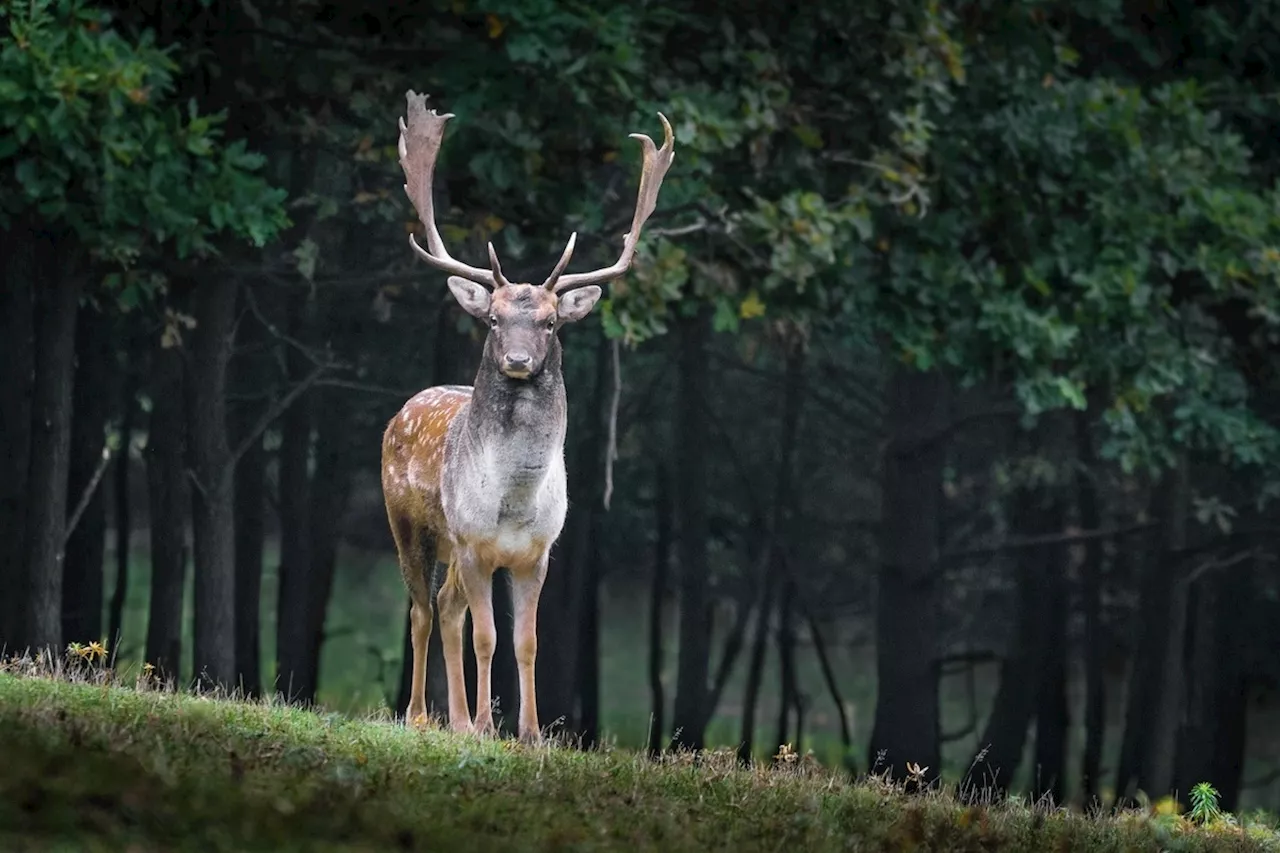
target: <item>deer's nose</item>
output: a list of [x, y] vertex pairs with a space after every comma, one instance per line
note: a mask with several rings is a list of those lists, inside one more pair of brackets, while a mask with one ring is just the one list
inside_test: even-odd
[[528, 353], [522, 352], [510, 352], [505, 354], [504, 359], [504, 367], [509, 371], [520, 372], [529, 369], [531, 362], [531, 357]]

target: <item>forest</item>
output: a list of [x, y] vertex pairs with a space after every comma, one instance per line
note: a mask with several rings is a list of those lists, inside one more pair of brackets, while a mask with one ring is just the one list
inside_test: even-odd
[[[539, 610], [538, 717], [582, 746], [615, 743], [654, 752], [728, 745], [745, 761], [812, 752], [827, 765], [1091, 806], [1165, 797], [1210, 781], [1227, 807], [1280, 809], [1280, 220], [1280, 3], [1207, 0], [817, 0], [801, 5], [710, 0], [414, 0], [385, 6], [319, 0], [2, 0], [0, 43], [0, 649], [57, 655], [99, 643], [115, 665], [147, 665], [168, 680], [355, 713], [409, 702], [409, 608], [380, 486], [382, 431], [407, 399], [430, 385], [473, 383], [488, 327], [467, 314], [407, 240], [422, 233], [396, 152], [408, 90], [451, 114], [434, 182], [436, 219], [454, 257], [483, 267], [492, 241], [511, 281], [542, 281], [575, 231], [572, 272], [609, 266], [634, 210], [643, 133], [659, 141], [669, 119], [677, 152], [628, 274], [609, 283], [594, 313], [563, 331], [569, 516], [554, 550]], [[516, 687], [508, 586], [496, 583], [494, 690], [501, 729], [514, 732]], [[438, 630], [431, 638], [426, 691], [433, 712], [448, 708]]]

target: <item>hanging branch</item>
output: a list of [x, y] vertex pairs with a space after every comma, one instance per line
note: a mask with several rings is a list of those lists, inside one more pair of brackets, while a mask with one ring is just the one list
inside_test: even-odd
[[89, 482], [86, 486], [75, 508], [66, 525], [64, 532], [61, 546], [64, 550], [88, 506], [103, 476], [112, 456], [111, 446], [104, 446], [101, 458]]
[[613, 491], [613, 465], [617, 458], [617, 426], [622, 386], [620, 367], [620, 339], [613, 339], [612, 346], [613, 394], [611, 401], [608, 428], [608, 436], [605, 460], [605, 483], [603, 497], [603, 505], [606, 512], [610, 507], [611, 496]]

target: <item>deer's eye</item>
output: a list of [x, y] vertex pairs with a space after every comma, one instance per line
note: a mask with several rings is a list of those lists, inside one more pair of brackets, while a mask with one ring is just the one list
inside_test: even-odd
[[546, 325], [548, 331], [554, 331], [556, 324], [556, 319], [557, 318], [553, 317], [548, 320]]
[[489, 320], [491, 328], [496, 329], [498, 326], [498, 320], [495, 315], [490, 315]]

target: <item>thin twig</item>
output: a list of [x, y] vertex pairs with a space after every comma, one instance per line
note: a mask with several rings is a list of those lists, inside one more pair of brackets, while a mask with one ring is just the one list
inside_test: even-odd
[[615, 338], [612, 343], [613, 393], [610, 408], [605, 466], [605, 481], [603, 499], [603, 505], [606, 512], [610, 507], [610, 502], [613, 489], [613, 477], [614, 463], [618, 457], [617, 442], [617, 426], [622, 384], [620, 365], [620, 341]]
[[241, 441], [232, 454], [232, 462], [238, 462], [274, 420], [284, 413], [304, 392], [313, 385], [329, 367], [321, 363], [311, 373], [292, 388], [263, 414]]
[[66, 525], [63, 536], [62, 548], [65, 548], [88, 506], [104, 474], [112, 455], [110, 447], [104, 446], [101, 458], [89, 482], [85, 488], [75, 508]]
[[944, 552], [941, 556], [948, 561], [972, 557], [991, 556], [1007, 551], [1061, 544], [1071, 544], [1101, 538], [1114, 538], [1145, 531], [1157, 526], [1156, 522], [1144, 522], [1121, 527], [1075, 532], [1069, 532], [1012, 538], [994, 546], [952, 550]]

